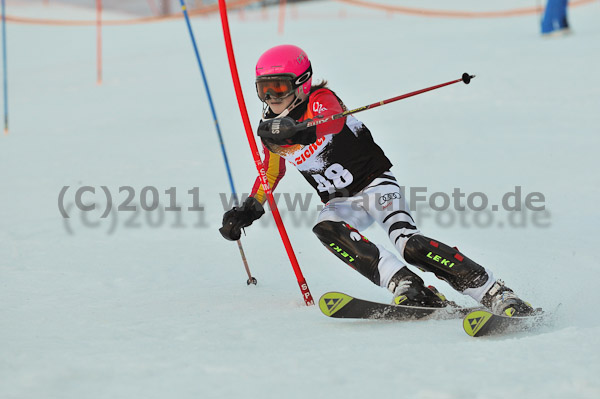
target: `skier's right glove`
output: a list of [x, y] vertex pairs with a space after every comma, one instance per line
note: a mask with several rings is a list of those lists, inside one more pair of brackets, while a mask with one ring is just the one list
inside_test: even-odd
[[290, 117], [286, 117], [280, 118], [276, 118], [261, 122], [257, 132], [258, 136], [268, 143], [272, 143], [278, 145], [288, 145], [297, 144], [308, 145], [313, 143], [317, 140], [316, 125], [306, 129], [305, 124], [298, 123]]
[[222, 227], [218, 230], [224, 238], [228, 240], [235, 241], [239, 240], [241, 236], [241, 230], [246, 227], [250, 226], [253, 222], [261, 217], [265, 212], [263, 207], [258, 200], [253, 197], [248, 197], [240, 207], [234, 207], [223, 215]]

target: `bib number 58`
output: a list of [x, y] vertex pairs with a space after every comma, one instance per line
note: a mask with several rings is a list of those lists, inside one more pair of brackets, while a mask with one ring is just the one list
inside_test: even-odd
[[321, 192], [326, 192], [332, 193], [339, 189], [346, 187], [352, 183], [353, 177], [351, 173], [341, 165], [336, 163], [326, 169], [323, 175], [319, 174], [312, 174], [313, 179], [317, 182], [317, 190]]

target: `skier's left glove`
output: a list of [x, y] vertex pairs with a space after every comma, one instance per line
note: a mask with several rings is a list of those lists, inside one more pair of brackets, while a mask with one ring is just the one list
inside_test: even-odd
[[257, 133], [259, 137], [269, 143], [280, 145], [299, 144], [306, 145], [314, 143], [316, 140], [316, 127], [305, 128], [300, 124], [296, 122], [292, 117], [286, 117], [267, 120], [260, 123]]
[[263, 207], [258, 200], [253, 197], [248, 197], [240, 207], [234, 207], [225, 213], [223, 217], [222, 226], [219, 231], [225, 239], [232, 241], [236, 241], [240, 239], [242, 229], [251, 225], [256, 220], [260, 218], [265, 212]]

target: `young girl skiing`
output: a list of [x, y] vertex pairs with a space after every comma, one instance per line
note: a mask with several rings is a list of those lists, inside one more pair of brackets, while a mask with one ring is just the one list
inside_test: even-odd
[[[285, 172], [285, 161], [294, 165], [317, 192], [325, 205], [313, 230], [323, 245], [335, 255], [374, 283], [391, 291], [394, 296], [394, 303], [411, 306], [444, 307], [450, 304], [434, 287], [426, 287], [422, 279], [408, 268], [403, 261], [380, 245], [371, 242], [360, 233], [375, 221], [387, 232], [391, 241], [406, 263], [432, 273], [449, 283], [454, 289], [473, 298], [497, 314], [526, 315], [534, 311], [530, 305], [517, 297], [501, 280], [495, 279], [491, 272], [448, 245], [422, 235], [410, 213], [397, 181], [390, 169], [392, 165], [382, 150], [374, 141], [368, 128], [352, 115], [305, 129], [298, 129], [298, 122], [338, 114], [346, 110], [341, 100], [326, 85], [326, 81], [312, 87], [312, 67], [306, 53], [298, 47], [291, 45], [280, 45], [267, 50], [259, 59], [256, 66], [256, 87], [259, 99], [265, 104], [263, 118], [257, 130], [263, 144], [265, 157], [263, 163], [271, 189], [275, 188]], [[265, 194], [257, 177], [250, 196], [240, 207], [235, 207], [225, 213], [220, 231], [227, 240], [238, 240], [242, 230], [264, 214]]]

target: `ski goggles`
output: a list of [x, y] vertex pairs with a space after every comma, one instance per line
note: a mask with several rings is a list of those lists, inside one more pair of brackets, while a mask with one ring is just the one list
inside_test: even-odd
[[293, 77], [282, 75], [270, 75], [272, 76], [259, 77], [256, 81], [256, 88], [259, 99], [264, 102], [268, 99], [282, 99], [292, 94], [296, 88], [293, 82]]

